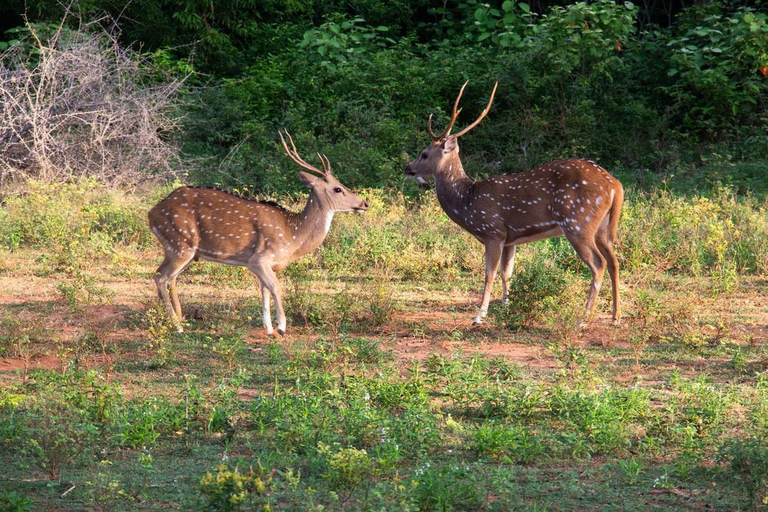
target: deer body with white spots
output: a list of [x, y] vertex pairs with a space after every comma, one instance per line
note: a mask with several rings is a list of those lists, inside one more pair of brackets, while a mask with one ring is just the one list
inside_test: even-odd
[[433, 141], [414, 161], [407, 164], [404, 173], [423, 182], [430, 176], [434, 178], [436, 195], [441, 206], [448, 216], [485, 246], [485, 285], [481, 306], [474, 323], [481, 323], [487, 313], [493, 282], [500, 266], [503, 290], [502, 303], [507, 302], [508, 282], [512, 275], [516, 245], [564, 235], [590, 269], [593, 279], [588, 295], [585, 313], [580, 323], [584, 324], [593, 313], [604, 273], [607, 268], [612, 282], [614, 324], [620, 320], [618, 280], [618, 262], [612, 248], [623, 202], [623, 188], [619, 181], [597, 164], [589, 160], [574, 159], [554, 161], [521, 173], [492, 177], [474, 182], [465, 173], [460, 159], [457, 139], [476, 126], [488, 113], [496, 91], [495, 87], [486, 108], [475, 122], [454, 136], [450, 134], [459, 112], [458, 107], [464, 86], [454, 105], [450, 125], [438, 136], [431, 131], [431, 115], [428, 126]]
[[182, 314], [176, 287], [176, 278], [191, 262], [199, 259], [246, 267], [257, 276], [261, 284], [263, 311], [263, 323], [268, 335], [273, 333], [270, 306], [270, 295], [274, 300], [277, 313], [278, 333], [285, 334], [286, 320], [281, 297], [281, 288], [275, 273], [286, 268], [292, 261], [315, 250], [324, 241], [335, 212], [365, 212], [368, 204], [345, 187], [332, 175], [328, 159], [321, 156], [323, 170], [316, 169], [300, 158], [289, 134], [290, 150], [280, 134], [281, 140], [288, 156], [303, 168], [315, 174], [299, 171], [299, 176], [312, 191], [302, 212], [292, 212], [274, 203], [252, 200], [221, 190], [203, 187], [183, 187], [175, 190], [148, 212], [150, 227], [162, 245], [165, 257], [154, 277], [160, 297], [176, 329], [182, 331]]

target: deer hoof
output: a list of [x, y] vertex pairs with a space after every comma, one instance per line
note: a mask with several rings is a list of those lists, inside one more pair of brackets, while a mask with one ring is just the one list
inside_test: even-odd
[[284, 336], [285, 334], [285, 330], [279, 329], [277, 331], [280, 336]]

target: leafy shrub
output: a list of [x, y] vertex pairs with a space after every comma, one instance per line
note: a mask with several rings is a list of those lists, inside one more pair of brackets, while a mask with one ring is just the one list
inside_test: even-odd
[[730, 469], [745, 486], [753, 506], [756, 510], [768, 504], [768, 442], [764, 439], [754, 439], [745, 441], [732, 441], [725, 445], [722, 453], [730, 462]]
[[57, 480], [65, 468], [76, 459], [84, 454], [100, 431], [82, 412], [62, 402], [50, 399], [41, 401], [17, 415], [17, 420], [22, 426], [22, 453], [34, 460], [38, 467], [46, 472], [50, 480]]
[[318, 448], [318, 453], [326, 458], [327, 472], [324, 476], [329, 482], [330, 487], [336, 490], [353, 491], [366, 482], [373, 475], [374, 464], [365, 450], [361, 450], [351, 447], [332, 450], [328, 445], [320, 444]]
[[506, 306], [492, 314], [498, 323], [510, 329], [517, 330], [529, 325], [544, 314], [554, 305], [553, 300], [557, 299], [566, 289], [568, 281], [567, 275], [550, 260], [539, 257], [523, 265], [518, 265], [517, 270], [513, 275], [508, 284], [508, 302]]
[[530, 463], [542, 455], [545, 451], [540, 438], [528, 428], [522, 425], [506, 424], [500, 424], [490, 419], [476, 429], [472, 437], [472, 445], [474, 450], [478, 455], [508, 461], [512, 463]]
[[724, 131], [732, 130], [738, 133], [749, 133], [764, 123], [765, 95], [768, 91], [768, 84], [760, 71], [766, 64], [767, 57], [765, 41], [768, 36], [768, 15], [745, 7], [731, 14], [724, 14], [716, 3], [707, 9], [693, 9], [684, 15], [679, 36], [671, 38], [667, 46], [672, 50], [671, 66], [668, 73], [675, 80], [667, 89], [675, 104], [684, 125], [712, 140], [722, 139]]

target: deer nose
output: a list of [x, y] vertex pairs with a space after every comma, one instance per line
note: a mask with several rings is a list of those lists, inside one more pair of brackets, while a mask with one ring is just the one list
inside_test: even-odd
[[411, 176], [415, 174], [411, 169], [410, 163], [407, 163], [404, 168], [403, 173], [407, 175], [411, 175]]

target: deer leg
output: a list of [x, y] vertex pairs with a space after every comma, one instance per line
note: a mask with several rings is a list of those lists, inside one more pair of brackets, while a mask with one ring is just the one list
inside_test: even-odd
[[567, 232], [566, 236], [569, 240], [579, 256], [589, 267], [593, 277], [587, 299], [584, 317], [579, 321], [579, 325], [583, 327], [591, 316], [594, 310], [601, 285], [606, 266], [606, 261], [597, 246], [595, 241], [585, 238], [579, 238], [571, 237]]
[[268, 289], [262, 284], [261, 289], [262, 298], [263, 314], [263, 325], [268, 335], [273, 335], [273, 328], [271, 319], [270, 302], [270, 293]]
[[512, 275], [514, 266], [514, 261], [516, 250], [516, 245], [512, 244], [513, 245], [505, 245], [502, 253], [501, 262], [501, 273], [503, 290], [502, 301], [502, 306], [506, 306], [508, 299], [508, 282]]
[[618, 261], [612, 248], [612, 243], [608, 239], [606, 234], [605, 238], [600, 235], [603, 233], [598, 233], [596, 240], [597, 246], [606, 261], [609, 275], [611, 279], [612, 287], [613, 307], [612, 318], [614, 325], [619, 325], [621, 314], [619, 300], [619, 277], [618, 273], [619, 267]]
[[156, 272], [154, 278], [160, 298], [165, 308], [172, 323], [178, 332], [183, 332], [183, 328], [181, 324], [181, 311], [179, 306], [177, 311], [170, 298], [169, 294], [169, 284], [171, 287], [171, 293], [174, 297], [175, 302], [179, 300], [175, 290], [175, 280], [177, 276], [192, 260], [191, 256], [187, 259], [180, 260], [169, 257], [166, 253], [165, 258]]
[[177, 276], [175, 276], [168, 281], [171, 301], [175, 313], [179, 320], [183, 320], [183, 317], [179, 299], [176, 287], [176, 280]]
[[269, 295], [265, 293], [266, 289], [270, 292], [274, 300], [277, 313], [277, 322], [278, 320], [277, 330], [279, 334], [284, 335], [286, 328], [286, 319], [281, 299], [281, 290], [279, 282], [273, 270], [269, 267], [257, 263], [253, 265], [249, 264], [248, 268], [257, 276], [262, 284], [262, 293], [264, 324], [267, 334], [271, 335], [273, 331], [271, 321], [271, 317], [269, 305]]
[[479, 325], [487, 315], [492, 288], [493, 281], [498, 270], [501, 258], [504, 242], [493, 241], [486, 244], [485, 259], [486, 272], [485, 273], [485, 284], [482, 302], [479, 310], [473, 322], [473, 325]]

